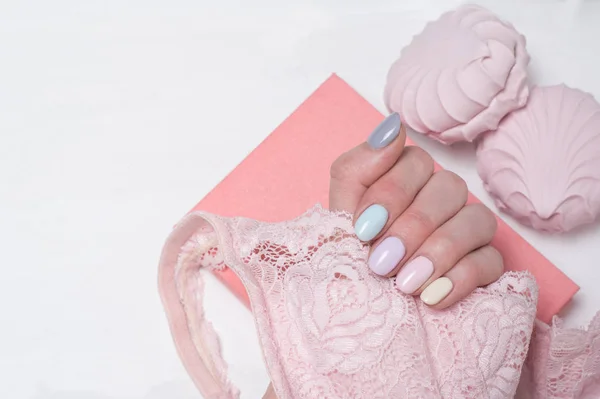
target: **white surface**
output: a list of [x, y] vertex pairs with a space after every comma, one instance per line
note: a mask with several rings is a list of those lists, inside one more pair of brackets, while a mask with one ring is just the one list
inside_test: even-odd
[[[199, 397], [176, 357], [156, 290], [156, 266], [161, 246], [173, 223], [205, 194], [334, 71], [383, 111], [381, 96], [386, 71], [400, 49], [424, 24], [459, 1], [333, 0], [284, 2], [280, 0], [230, 1], [58, 1], [4, 2], [0, 3], [0, 247], [4, 271], [0, 280], [0, 398], [15, 399], [190, 399]], [[600, 53], [598, 49], [600, 2], [583, 2], [581, 15], [570, 4], [548, 0], [536, 2], [484, 2], [512, 22], [528, 37], [534, 81], [546, 84], [564, 82], [600, 95]], [[600, 230], [598, 226], [573, 235], [551, 237], [533, 232], [509, 221], [520, 233], [583, 287], [566, 317], [571, 325], [586, 323], [600, 304], [600, 267]], [[209, 284], [210, 312], [225, 335], [225, 350], [235, 379], [249, 399], [259, 397], [267, 383], [249, 313], [215, 281]], [[418, 139], [444, 165], [466, 178], [472, 191], [489, 204], [473, 166], [473, 154], [465, 147], [453, 150]]]

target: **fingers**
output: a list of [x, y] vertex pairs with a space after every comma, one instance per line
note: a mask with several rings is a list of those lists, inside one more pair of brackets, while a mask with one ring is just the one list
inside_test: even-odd
[[[373, 245], [373, 250], [369, 258], [369, 266], [375, 273], [384, 276], [393, 276], [435, 230], [456, 214], [466, 203], [468, 192], [465, 182], [453, 172], [441, 171], [434, 174], [416, 196], [413, 202], [411, 199], [407, 205], [403, 199], [399, 204], [391, 205], [392, 210], [388, 229]], [[366, 197], [371, 191], [373, 196], [384, 196], [378, 188], [379, 181], [367, 192]], [[422, 179], [415, 170], [412, 177], [405, 178], [421, 185]], [[391, 198], [405, 197], [404, 193], [384, 193]], [[433, 160], [429, 167], [428, 173], [433, 170]], [[413, 147], [408, 147], [402, 157], [408, 156], [407, 151]], [[386, 199], [379, 202], [387, 202]]]
[[407, 294], [419, 294], [428, 286], [451, 269], [463, 258], [468, 254], [489, 243], [492, 239], [496, 230], [496, 220], [492, 212], [481, 204], [472, 204], [464, 207], [453, 217], [441, 226], [426, 239], [406, 265], [401, 269], [396, 277], [396, 282], [398, 289]]
[[496, 249], [489, 245], [485, 246], [472, 252], [471, 252], [463, 258], [451, 269], [442, 277], [432, 282], [421, 294], [421, 299], [425, 303], [437, 309], [443, 309], [448, 307], [463, 299], [469, 295], [478, 287], [486, 286], [497, 280], [501, 276], [504, 271], [504, 266], [502, 256]]
[[406, 138], [406, 132], [397, 113], [393, 113], [378, 125], [368, 138], [366, 142], [343, 154], [332, 164], [330, 172], [330, 198], [329, 202], [331, 210], [343, 210], [354, 213], [360, 200], [369, 187], [395, 165], [403, 151]]
[[419, 192], [429, 180], [434, 171], [434, 163], [431, 157], [423, 150], [417, 147], [412, 146], [405, 148], [400, 158], [394, 166], [367, 189], [359, 203], [354, 215], [360, 215], [355, 221], [355, 231], [359, 239], [363, 241], [370, 241], [374, 239], [387, 229], [411, 204]]
[[500, 254], [489, 245], [496, 231], [496, 219], [493, 213], [481, 204], [466, 205], [468, 190], [463, 179], [449, 171], [434, 172], [434, 162], [428, 154], [419, 148], [405, 145], [406, 134], [397, 114], [392, 114], [377, 127], [366, 142], [339, 157], [331, 167], [330, 208], [354, 213], [354, 226], [357, 237], [362, 241], [373, 243], [368, 263], [373, 272], [381, 276], [394, 277], [398, 288], [406, 294], [419, 295], [424, 302], [433, 307], [444, 308], [467, 296], [476, 287], [488, 284], [500, 277], [504, 265]]

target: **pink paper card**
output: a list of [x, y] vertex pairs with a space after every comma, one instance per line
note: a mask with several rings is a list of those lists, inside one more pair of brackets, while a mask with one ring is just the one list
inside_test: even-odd
[[[328, 201], [329, 167], [339, 155], [364, 141], [371, 130], [383, 119], [383, 115], [379, 112], [339, 77], [333, 75], [322, 85], [194, 208], [224, 216], [241, 216], [266, 221], [280, 221], [295, 218], [318, 202], [327, 207]], [[537, 318], [547, 322], [567, 303], [578, 290], [578, 286], [498, 217], [499, 226], [493, 244], [503, 255], [508, 270], [528, 270], [536, 277], [540, 290]], [[249, 302], [242, 284], [229, 269], [216, 274], [248, 307]], [[469, 202], [480, 202], [472, 194]]]

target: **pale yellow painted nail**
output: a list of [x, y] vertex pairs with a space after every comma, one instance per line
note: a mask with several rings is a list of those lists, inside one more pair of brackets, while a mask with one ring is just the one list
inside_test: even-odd
[[449, 278], [445, 277], [441, 277], [434, 281], [421, 293], [420, 297], [422, 301], [426, 304], [431, 306], [437, 304], [441, 301], [452, 291], [453, 287], [453, 283]]

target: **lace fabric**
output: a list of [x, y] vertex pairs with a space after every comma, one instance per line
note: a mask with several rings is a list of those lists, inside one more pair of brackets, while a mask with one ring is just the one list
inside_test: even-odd
[[586, 330], [580, 329], [564, 329], [560, 319], [556, 318], [551, 327], [537, 320], [531, 341], [529, 355], [524, 366], [517, 397], [527, 399], [559, 398], [592, 399], [600, 398], [600, 314], [598, 312]]
[[596, 317], [588, 331], [563, 329], [558, 321], [551, 327], [535, 320], [537, 289], [532, 276], [527, 273], [507, 273], [492, 285], [476, 290], [466, 299], [444, 311], [436, 311], [397, 290], [393, 280], [372, 275], [366, 264], [369, 248], [354, 237], [350, 214], [331, 212], [317, 206], [295, 220], [272, 224], [241, 218], [225, 218], [203, 213], [189, 214], [177, 227], [168, 240], [161, 260], [160, 289], [178, 351], [187, 369], [205, 398], [238, 399], [239, 391], [227, 380], [227, 367], [221, 356], [218, 338], [211, 324], [204, 318], [202, 269], [212, 270], [230, 267], [239, 277], [248, 293], [266, 365], [278, 399], [439, 398], [513, 398], [577, 398], [600, 398], [600, 316]]

